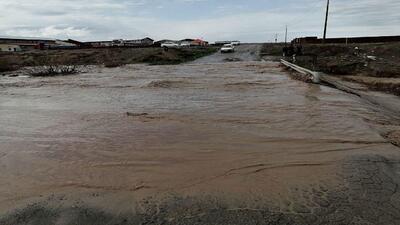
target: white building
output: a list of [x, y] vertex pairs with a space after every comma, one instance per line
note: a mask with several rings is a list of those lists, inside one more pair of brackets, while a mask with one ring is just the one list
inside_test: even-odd
[[55, 42], [55, 46], [64, 47], [76, 47], [77, 45], [75, 44], [60, 40], [56, 40]]
[[[0, 35], [0, 45], [14, 45], [18, 46], [22, 49], [24, 50], [31, 49], [41, 49], [50, 46], [54, 46], [55, 44], [55, 40], [51, 39], [41, 38], [19, 37], [1, 37]], [[12, 50], [15, 48], [11, 48]], [[8, 48], [7, 51], [9, 51]], [[17, 50], [18, 52], [18, 47]]]
[[22, 51], [21, 47], [19, 45], [9, 44], [0, 44], [0, 51], [5, 52], [18, 52]]

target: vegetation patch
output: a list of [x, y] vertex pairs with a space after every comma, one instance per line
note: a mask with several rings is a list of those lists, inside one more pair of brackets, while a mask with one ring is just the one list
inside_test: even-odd
[[34, 67], [30, 69], [29, 70], [29, 74], [33, 77], [45, 77], [58, 76], [62, 76], [76, 74], [81, 72], [76, 65], [46, 65], [48, 66], [44, 66]]

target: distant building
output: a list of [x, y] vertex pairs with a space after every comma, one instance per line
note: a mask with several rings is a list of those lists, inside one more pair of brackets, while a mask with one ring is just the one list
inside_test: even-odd
[[73, 43], [67, 42], [69, 41], [56, 40], [56, 44], [55, 44], [56, 46], [65, 47], [76, 47], [77, 45]]
[[204, 46], [208, 45], [208, 42], [204, 41], [200, 39], [184, 39], [178, 42], [181, 44], [179, 45], [184, 46]]
[[65, 41], [63, 42], [65, 42], [73, 44], [78, 48], [88, 48], [92, 47], [91, 45], [84, 42], [76, 41], [78, 40], [69, 39]]
[[154, 42], [154, 46], [160, 46], [165, 43], [173, 43], [177, 44], [181, 46], [204, 46], [208, 45], [208, 42], [204, 41], [200, 39], [192, 39], [188, 38], [188, 39], [177, 40], [173, 40], [165, 39]]
[[175, 40], [164, 39], [162, 40], [161, 40], [154, 42], [154, 46], [158, 46], [158, 47], [165, 43], [173, 43], [180, 44], [181, 41]]
[[21, 47], [19, 45], [5, 44], [0, 44], [0, 51], [5, 52], [18, 52], [22, 51]]
[[147, 38], [133, 40], [129, 40], [117, 39], [110, 41], [99, 41], [85, 42], [85, 44], [91, 45], [91, 46], [96, 48], [99, 47], [144, 47], [151, 46], [154, 44], [154, 40], [150, 38], [146, 37]]
[[85, 42], [85, 44], [87, 44], [95, 48], [104, 47], [109, 47], [113, 46], [113, 42], [111, 41], [94, 41], [90, 42]]
[[129, 46], [133, 47], [140, 46], [152, 46], [154, 44], [154, 40], [148, 37], [146, 37], [146, 38], [134, 40], [123, 40], [124, 47], [125, 46]]
[[215, 45], [220, 46], [227, 44], [231, 44], [233, 42], [231, 41], [217, 41], [216, 40]]
[[317, 36], [313, 36], [311, 37], [305, 37], [297, 38], [292, 41], [292, 44], [313, 44], [322, 43], [322, 42]]
[[187, 46], [191, 46], [193, 44], [194, 40], [195, 39], [184, 39], [179, 41], [181, 45]]
[[208, 42], [200, 39], [195, 39], [192, 43], [192, 45], [197, 46], [207, 46], [208, 44]]
[[116, 39], [112, 41], [112, 46], [116, 47], [120, 47], [124, 46], [124, 40], [122, 39]]
[[354, 37], [332, 38], [327, 38], [324, 43], [323, 39], [316, 37], [307, 37], [297, 38], [292, 41], [292, 44], [322, 44], [320, 43], [343, 44], [370, 43], [375, 43], [396, 42], [400, 42], [400, 36], [370, 36], [368, 37]]
[[56, 40], [52, 39], [38, 38], [23, 38], [17, 37], [19, 38], [13, 37], [0, 37], [0, 44], [13, 45], [18, 45], [23, 50], [39, 48], [43, 48], [56, 45]]

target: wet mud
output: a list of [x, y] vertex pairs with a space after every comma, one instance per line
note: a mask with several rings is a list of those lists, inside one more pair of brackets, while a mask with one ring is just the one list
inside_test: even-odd
[[[255, 61], [223, 62], [223, 57], [216, 55], [190, 64], [163, 66], [129, 65], [118, 68], [96, 68], [91, 72], [74, 76], [47, 78], [3, 77], [0, 81], [0, 224], [28, 224], [32, 225], [59, 224], [200, 224], [323, 224], [342, 225], [399, 224], [400, 197], [398, 192], [400, 156], [399, 148], [389, 139], [397, 135], [388, 132], [398, 130], [398, 123], [383, 111], [355, 96], [331, 88], [293, 80], [277, 63]], [[243, 46], [244, 59], [249, 56], [249, 46]], [[220, 57], [222, 61], [211, 63], [212, 59]], [[234, 57], [240, 57], [240, 49]]]
[[343, 182], [336, 186], [330, 187], [323, 184], [313, 185], [306, 189], [291, 189], [292, 197], [283, 199], [279, 206], [274, 202], [269, 202], [265, 199], [257, 198], [250, 201], [234, 201], [230, 198], [206, 195], [194, 197], [183, 197], [177, 194], [171, 194], [161, 199], [147, 198], [137, 202], [131, 202], [132, 211], [128, 213], [111, 213], [98, 208], [89, 206], [77, 201], [71, 206], [64, 203], [70, 201], [64, 197], [56, 197], [52, 196], [49, 200], [28, 205], [25, 209], [18, 210], [0, 220], [4, 225], [19, 224], [47, 225], [56, 224], [113, 224], [117, 225], [130, 224], [197, 224], [201, 225], [216, 224], [236, 224], [240, 225], [251, 224], [263, 224], [267, 225], [286, 224], [297, 224], [301, 225], [314, 224], [346, 224], [353, 225], [382, 224], [395, 225], [400, 223], [400, 194], [398, 189], [399, 179], [398, 175], [400, 171], [399, 162], [376, 155], [363, 155], [346, 159], [343, 163], [341, 171], [343, 178]]

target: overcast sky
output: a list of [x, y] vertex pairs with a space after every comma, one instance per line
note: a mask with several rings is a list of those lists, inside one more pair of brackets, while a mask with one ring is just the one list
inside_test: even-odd
[[[210, 41], [234, 39], [249, 42], [265, 42], [274, 40], [275, 33], [279, 33], [279, 39], [283, 41], [285, 25], [289, 26], [289, 39], [300, 36], [322, 36], [326, 0], [0, 0], [0, 36], [18, 36], [58, 38], [62, 39], [69, 38], [81, 40], [106, 40], [119, 38], [132, 39], [148, 36], [154, 39], [164, 39], [203, 38]], [[349, 36], [380, 35], [400, 35], [400, 0], [331, 0], [331, 8], [328, 37]]]

